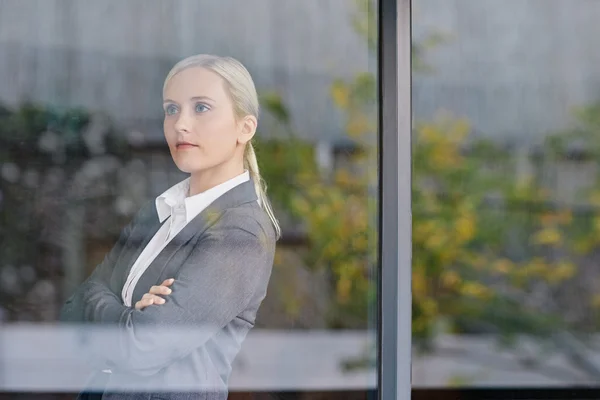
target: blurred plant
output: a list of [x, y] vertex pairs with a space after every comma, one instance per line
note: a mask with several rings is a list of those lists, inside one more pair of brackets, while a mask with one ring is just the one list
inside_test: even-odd
[[[544, 152], [538, 155], [538, 164], [554, 164], [568, 162], [578, 162], [582, 165], [600, 167], [600, 101], [583, 107], [578, 107], [573, 110], [574, 123], [568, 128], [548, 137], [545, 144]], [[584, 220], [572, 234], [574, 238], [574, 248], [578, 254], [587, 254], [600, 247], [600, 213], [597, 212], [600, 207], [600, 174], [596, 173], [594, 178], [580, 191], [576, 195], [587, 207], [579, 213], [591, 217]]]
[[[261, 171], [269, 184], [269, 192], [273, 199], [304, 225], [308, 236], [309, 247], [305, 255], [306, 265], [314, 269], [326, 269], [335, 297], [332, 301], [328, 316], [329, 327], [345, 328], [366, 326], [367, 307], [372, 306], [376, 300], [373, 281], [369, 276], [375, 265], [377, 246], [373, 241], [376, 236], [376, 225], [369, 219], [376, 215], [376, 200], [369, 192], [370, 177], [376, 173], [366, 168], [340, 169], [328, 174], [318, 168], [312, 144], [298, 138], [293, 132], [288, 119], [281, 116], [289, 115], [288, 111], [273, 113], [288, 133], [287, 138], [276, 140], [261, 140], [257, 146], [258, 151], [267, 153], [269, 157], [261, 157]], [[371, 128], [371, 121], [361, 113], [355, 115], [357, 120], [348, 122], [349, 130], [359, 134], [362, 130]], [[358, 100], [359, 96], [370, 98], [374, 96], [372, 87], [361, 80], [354, 86], [347, 89], [358, 95], [351, 96]], [[367, 166], [368, 153], [362, 152], [352, 156], [358, 165]], [[270, 111], [272, 107], [276, 110], [286, 109], [280, 99], [266, 104], [265, 108]], [[341, 99], [347, 98], [337, 93], [342, 87], [334, 84], [333, 95]], [[357, 103], [353, 105], [360, 110], [364, 104]]]
[[[262, 141], [256, 148], [270, 155], [259, 159], [266, 160], [261, 167], [266, 179], [270, 184], [270, 193], [286, 210], [304, 224], [310, 245], [305, 258], [307, 265], [313, 268], [321, 268], [329, 273], [332, 289], [335, 294], [327, 319], [330, 327], [349, 328], [366, 327], [369, 311], [376, 309], [376, 296], [375, 275], [377, 259], [377, 78], [371, 73], [358, 73], [352, 80], [335, 79], [332, 83], [330, 92], [333, 102], [343, 113], [346, 119], [344, 129], [356, 150], [345, 153], [347, 165], [337, 168], [329, 173], [319, 170], [311, 144], [297, 138], [291, 127], [291, 115], [277, 94], [269, 93], [262, 96], [261, 102], [267, 111], [279, 122], [286, 134], [285, 139]], [[373, 1], [357, 0], [353, 22], [357, 32], [366, 38], [369, 51], [376, 52], [377, 32], [376, 10]], [[413, 44], [413, 67], [420, 71], [431, 70], [422, 58], [423, 51], [444, 41], [444, 35], [435, 33]]]
[[468, 122], [445, 115], [431, 122], [417, 123], [414, 134], [413, 162], [413, 335], [421, 343], [426, 345], [433, 336], [440, 318], [450, 324], [451, 329], [467, 329], [468, 325], [499, 332], [508, 340], [518, 333], [549, 334], [564, 324], [548, 303], [540, 305], [534, 302], [534, 294], [549, 296], [557, 285], [573, 276], [576, 270], [565, 233], [572, 221], [570, 208], [548, 208], [543, 212], [533, 212], [526, 205], [543, 205], [551, 201], [550, 192], [533, 177], [520, 177], [511, 165], [516, 160], [511, 152], [489, 141], [472, 138]]
[[[553, 297], [565, 281], [573, 278], [577, 271], [575, 251], [589, 250], [597, 245], [600, 222], [585, 225], [574, 219], [571, 207], [553, 203], [552, 193], [537, 176], [520, 174], [513, 166], [517, 155], [510, 150], [472, 135], [468, 121], [441, 113], [435, 120], [416, 123], [413, 140], [413, 333], [416, 342], [426, 349], [438, 330], [499, 332], [507, 344], [518, 333], [547, 335], [568, 325]], [[376, 79], [371, 73], [360, 73], [352, 80], [334, 80], [331, 89], [332, 100], [346, 117], [345, 131], [362, 150], [352, 155], [352, 165], [336, 169], [331, 175], [320, 175], [308, 150], [302, 158], [295, 155], [298, 142], [279, 142], [279, 152], [292, 161], [273, 163], [270, 174], [279, 173], [279, 179], [270, 179], [271, 187], [289, 210], [306, 224], [310, 243], [309, 265], [330, 270], [336, 297], [330, 320], [332, 327], [357, 327], [364, 323], [369, 301], [375, 301], [374, 280], [370, 273], [376, 264], [376, 204], [373, 190], [376, 186]], [[373, 4], [368, 1], [358, 1], [359, 13], [355, 23], [373, 49], [376, 42]], [[598, 139], [599, 113], [587, 110], [579, 115], [586, 131]], [[422, 50], [438, 43], [442, 36], [434, 35], [420, 46], [416, 44], [413, 49], [416, 72], [423, 72]], [[289, 121], [289, 112], [278, 111], [278, 115], [284, 124]], [[544, 151], [549, 152], [556, 147], [556, 139], [550, 139]], [[277, 101], [276, 110], [286, 109]], [[591, 199], [599, 199], [600, 195], [594, 192]]]
[[[127, 148], [125, 141], [117, 136], [111, 124], [79, 109], [63, 110], [29, 104], [24, 104], [15, 110], [0, 106], [0, 221], [0, 260], [0, 308], [4, 309], [5, 319], [51, 320], [56, 301], [62, 297], [55, 285], [60, 285], [60, 276], [65, 272], [59, 260], [66, 244], [61, 241], [61, 227], [66, 223], [68, 211], [72, 204], [64, 204], [74, 200], [69, 197], [74, 176], [84, 169], [85, 163], [97, 155], [126, 156]], [[93, 137], [99, 134], [103, 137]]]
[[[560, 205], [554, 201], [552, 192], [537, 175], [522, 174], [514, 168], [517, 154], [491, 141], [473, 137], [468, 121], [441, 112], [434, 120], [415, 123], [413, 143], [413, 340], [423, 350], [429, 349], [436, 334], [442, 330], [460, 333], [494, 332], [504, 345], [511, 345], [518, 335], [525, 334], [550, 339], [570, 357], [574, 363], [594, 377], [595, 370], [582, 351], [559, 333], [566, 330], [597, 329], [599, 324], [574, 319], [571, 312], [556, 300], [567, 282], [577, 277], [580, 257], [598, 248], [598, 218], [576, 218], [572, 205]], [[353, 155], [353, 163], [336, 170], [330, 175], [318, 170], [308, 144], [298, 139], [262, 143], [259, 148], [274, 155], [262, 167], [276, 199], [306, 225], [309, 241], [307, 264], [313, 268], [323, 268], [330, 272], [332, 287], [335, 293], [328, 320], [331, 328], [364, 328], [368, 309], [376, 302], [374, 272], [376, 264], [376, 201], [372, 190], [376, 183], [376, 172], [373, 168], [376, 147], [371, 140], [374, 130], [369, 114], [373, 108], [373, 92], [365, 83], [366, 75], [346, 84], [337, 80], [332, 86], [332, 98], [347, 115], [346, 132], [365, 149]], [[567, 143], [577, 139], [577, 135], [565, 132], [551, 136], [542, 151], [549, 157], [557, 157], [566, 150], [556, 144], [559, 139]], [[349, 360], [347, 367], [375, 365], [370, 352], [366, 359]], [[588, 308], [599, 304], [596, 296], [588, 295]], [[599, 197], [596, 189], [588, 193], [592, 202]]]
[[[50, 107], [42, 107], [31, 104], [24, 104], [16, 110], [12, 111], [5, 107], [0, 106], [0, 161], [23, 162], [30, 158], [35, 159], [36, 162], [62, 164], [78, 159], [89, 157], [93, 150], [86, 141], [86, 133], [98, 118], [80, 109], [61, 109]], [[111, 125], [107, 123], [103, 132], [106, 148], [104, 152], [124, 156], [128, 145], [122, 135], [118, 135]]]

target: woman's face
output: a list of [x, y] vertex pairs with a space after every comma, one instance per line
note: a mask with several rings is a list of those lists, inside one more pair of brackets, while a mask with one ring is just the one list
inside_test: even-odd
[[210, 70], [199, 67], [190, 67], [176, 74], [167, 84], [163, 94], [164, 126], [164, 133], [173, 159], [178, 168], [184, 172], [189, 173], [204, 171], [221, 165], [237, 158], [242, 161], [244, 144], [251, 139], [256, 128], [256, 119], [250, 116], [240, 119], [236, 118], [232, 101], [225, 88], [225, 83], [221, 77]]

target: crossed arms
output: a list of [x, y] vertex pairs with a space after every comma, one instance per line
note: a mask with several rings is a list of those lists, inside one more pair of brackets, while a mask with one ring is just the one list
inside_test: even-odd
[[[102, 324], [88, 335], [89, 351], [105, 368], [133, 372], [140, 375], [152, 375], [202, 345], [211, 337], [255, 302], [263, 299], [270, 274], [273, 260], [274, 242], [268, 239], [257, 222], [248, 217], [235, 216], [235, 224], [218, 222], [207, 230], [178, 270], [171, 287], [172, 291], [164, 304], [152, 305], [140, 310], [123, 305], [121, 298], [109, 288], [108, 283], [119, 254], [131, 231], [131, 224], [124, 229], [117, 243], [91, 275], [67, 301], [61, 311], [60, 320], [64, 322]], [[240, 224], [240, 217], [245, 220]]]

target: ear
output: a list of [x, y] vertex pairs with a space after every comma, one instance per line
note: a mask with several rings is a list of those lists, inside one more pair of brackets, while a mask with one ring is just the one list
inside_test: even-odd
[[238, 136], [238, 143], [242, 144], [246, 144], [252, 139], [256, 132], [257, 126], [257, 118], [251, 115], [247, 115], [239, 122], [240, 130]]

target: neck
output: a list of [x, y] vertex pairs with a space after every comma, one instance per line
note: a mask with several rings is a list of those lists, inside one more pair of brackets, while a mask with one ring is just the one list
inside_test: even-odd
[[206, 191], [235, 177], [243, 173], [244, 169], [243, 163], [228, 163], [226, 164], [222, 164], [206, 170], [192, 172], [190, 178], [190, 190], [188, 195], [192, 196]]

